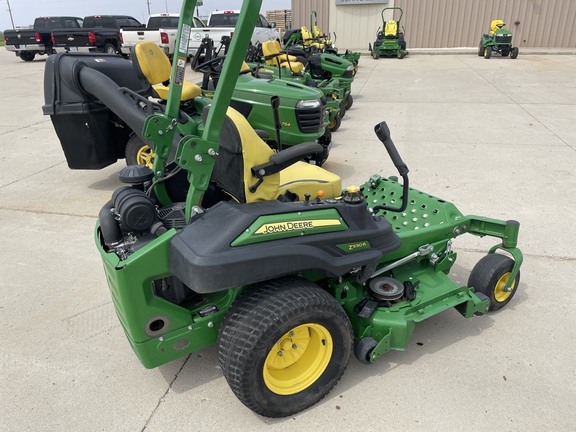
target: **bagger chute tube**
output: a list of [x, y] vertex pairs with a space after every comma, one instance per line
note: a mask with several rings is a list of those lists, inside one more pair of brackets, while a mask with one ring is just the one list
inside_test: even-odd
[[[462, 214], [453, 204], [408, 186], [408, 168], [395, 148], [385, 121], [375, 126], [375, 133], [382, 142], [402, 179], [373, 175], [361, 187], [349, 186], [343, 192], [339, 177], [311, 165], [298, 162], [307, 151], [318, 151], [316, 143], [304, 144], [252, 160], [247, 157], [249, 147], [262, 142], [243, 117], [227, 107], [261, 6], [261, 0], [245, 0], [211, 108], [206, 113], [202, 137], [187, 132], [187, 121], [179, 110], [189, 30], [196, 1], [184, 1], [173, 63], [169, 96], [165, 111], [148, 113], [141, 135], [155, 146], [154, 172], [145, 167], [129, 167], [121, 172], [121, 179], [132, 185], [118, 189], [101, 211], [95, 234], [116, 311], [131, 347], [146, 368], [153, 368], [217, 343], [219, 364], [231, 389], [243, 404], [260, 415], [279, 418], [300, 412], [324, 398], [342, 377], [352, 353], [360, 363], [371, 364], [389, 350], [405, 350], [416, 323], [453, 307], [467, 319], [506, 306], [518, 289], [522, 256], [517, 246], [519, 223]], [[466, 233], [500, 239], [473, 268], [467, 285], [458, 285], [447, 276], [457, 257], [451, 239]], [[117, 115], [127, 117], [128, 104], [113, 107]], [[130, 108], [142, 114], [142, 99]], [[184, 173], [186, 178], [175, 187], [172, 182]], [[136, 125], [141, 117], [133, 114], [129, 124]], [[237, 182], [225, 182], [237, 174]], [[224, 169], [217, 164], [228, 161]]]

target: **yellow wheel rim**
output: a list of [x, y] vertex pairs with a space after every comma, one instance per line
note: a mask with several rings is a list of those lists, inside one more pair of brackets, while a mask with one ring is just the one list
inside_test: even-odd
[[503, 289], [505, 285], [508, 281], [510, 276], [510, 272], [503, 275], [497, 282], [494, 291], [494, 297], [497, 302], [503, 302], [510, 297], [515, 287], [516, 281], [514, 280], [510, 288], [510, 291], [504, 291]]
[[332, 338], [328, 330], [320, 324], [309, 324], [301, 325], [284, 334], [271, 349], [264, 363], [263, 374], [264, 381], [268, 389], [274, 393], [281, 395], [291, 395], [305, 390], [318, 380], [327, 367], [332, 356], [333, 346]]
[[154, 151], [147, 145], [143, 145], [138, 151], [136, 156], [136, 160], [138, 165], [144, 165], [152, 169], [155, 156]]
[[329, 128], [334, 128], [336, 125], [336, 118], [332, 119], [332, 120], [329, 125]]

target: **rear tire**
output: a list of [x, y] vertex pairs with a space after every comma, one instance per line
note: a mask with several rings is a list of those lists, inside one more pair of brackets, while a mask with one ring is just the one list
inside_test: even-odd
[[481, 259], [474, 267], [468, 279], [468, 286], [473, 287], [475, 291], [486, 295], [489, 299], [489, 311], [499, 310], [508, 304], [515, 294], [520, 280], [520, 271], [511, 285], [512, 291], [502, 291], [503, 286], [507, 282], [514, 264], [514, 260], [505, 255], [497, 254], [488, 254]]
[[516, 59], [518, 57], [519, 53], [519, 48], [514, 46], [510, 52], [510, 58], [512, 59]]
[[103, 53], [112, 54], [116, 54], [118, 53], [116, 48], [113, 44], [109, 43], [106, 43], [103, 48]]
[[484, 50], [484, 58], [486, 59], [490, 59], [492, 54], [492, 48], [490, 46], [486, 46]]
[[352, 349], [353, 338], [351, 325], [342, 308], [332, 296], [312, 282], [296, 277], [286, 277], [263, 283], [248, 289], [230, 307], [220, 327], [218, 338], [219, 362], [225, 377], [232, 390], [241, 402], [258, 414], [269, 417], [283, 417], [295, 414], [313, 405], [326, 396], [339, 380], [344, 372]]
[[36, 54], [31, 52], [27, 52], [23, 51], [25, 52], [20, 52], [19, 55], [22, 60], [25, 61], [29, 62], [34, 60]]

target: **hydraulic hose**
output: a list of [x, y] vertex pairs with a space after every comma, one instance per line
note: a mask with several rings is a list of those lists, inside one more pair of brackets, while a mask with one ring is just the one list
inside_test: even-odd
[[103, 206], [99, 213], [100, 230], [105, 244], [110, 247], [114, 246], [123, 240], [123, 236], [118, 222], [115, 218], [111, 211], [113, 207], [112, 199]]

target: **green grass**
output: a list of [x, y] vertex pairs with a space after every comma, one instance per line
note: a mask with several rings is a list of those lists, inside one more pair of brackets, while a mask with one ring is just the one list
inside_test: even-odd
[[3, 32], [0, 32], [0, 46], [4, 46], [5, 44], [3, 37]]

